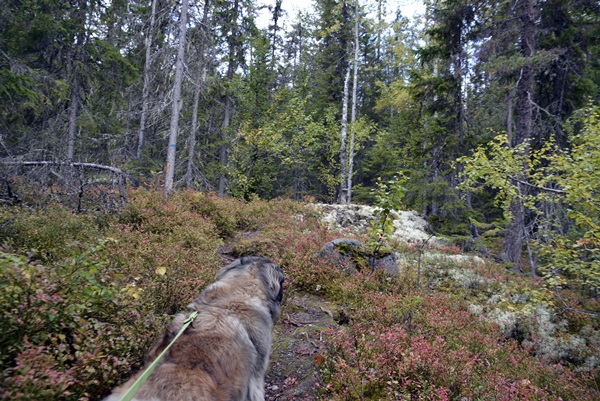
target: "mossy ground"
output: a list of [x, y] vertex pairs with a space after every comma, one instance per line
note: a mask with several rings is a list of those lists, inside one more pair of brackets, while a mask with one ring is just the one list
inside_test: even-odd
[[342, 327], [334, 319], [339, 307], [316, 295], [300, 294], [293, 294], [285, 303], [281, 318], [274, 330], [273, 346], [270, 365], [266, 380], [266, 400], [314, 400], [321, 384], [321, 366], [327, 354], [327, 350], [323, 340], [322, 333], [330, 329], [341, 331]]

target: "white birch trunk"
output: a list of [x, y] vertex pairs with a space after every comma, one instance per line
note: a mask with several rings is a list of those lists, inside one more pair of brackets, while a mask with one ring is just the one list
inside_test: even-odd
[[339, 203], [343, 205], [346, 204], [346, 199], [347, 191], [346, 187], [348, 178], [347, 173], [347, 130], [349, 89], [350, 69], [348, 67], [344, 83], [344, 87], [342, 111], [342, 120], [340, 157], [341, 173], [341, 184], [339, 198]]
[[351, 116], [351, 128], [350, 143], [348, 155], [348, 166], [347, 189], [347, 204], [351, 203], [352, 195], [353, 157], [354, 159], [355, 132], [357, 93], [358, 53], [359, 46], [358, 39], [359, 18], [358, 11], [358, 2], [357, 0], [355, 11], [355, 27], [354, 48], [353, 71], [352, 107]]

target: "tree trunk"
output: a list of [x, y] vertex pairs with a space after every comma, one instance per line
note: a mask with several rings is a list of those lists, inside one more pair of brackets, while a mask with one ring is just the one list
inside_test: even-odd
[[[221, 145], [219, 154], [219, 158], [221, 166], [221, 171], [219, 176], [218, 195], [221, 199], [225, 195], [226, 178], [225, 172], [228, 164], [229, 142], [229, 133], [232, 110], [231, 88], [226, 88], [225, 99], [224, 104], [225, 106], [223, 122], [221, 130]], [[239, 40], [239, 36], [237, 24], [239, 9], [239, 1], [235, 0], [233, 6], [231, 17], [231, 33], [228, 39], [229, 49], [229, 58], [227, 74], [227, 84], [231, 83], [237, 66], [236, 57], [237, 46], [240, 45]]]
[[350, 72], [350, 68], [347, 68], [347, 70], [344, 82], [343, 102], [342, 109], [342, 121], [340, 157], [341, 173], [341, 185], [339, 197], [339, 203], [343, 205], [346, 204], [348, 175], [347, 170], [347, 131], [348, 109], [349, 88]]
[[[531, 97], [534, 91], [535, 81], [535, 74], [533, 62], [528, 62], [522, 68], [517, 87], [516, 130], [510, 145], [514, 147], [532, 138], [533, 130], [533, 108]], [[512, 264], [512, 269], [517, 272], [522, 272], [521, 264], [525, 229], [525, 212], [523, 203], [521, 199], [515, 199], [510, 206], [511, 217], [506, 230], [502, 252], [502, 257], [505, 262]], [[533, 58], [535, 47], [535, 21], [536, 15], [535, 0], [522, 0], [517, 8], [520, 21], [520, 47], [522, 57], [527, 60]], [[524, 196], [527, 188], [523, 187], [519, 193]]]
[[520, 202], [516, 200], [510, 204], [511, 217], [505, 233], [503, 247], [501, 256], [504, 261], [512, 265], [512, 270], [516, 272], [522, 272], [521, 263], [521, 259], [523, 243], [524, 223], [524, 211]]
[[79, 97], [79, 81], [78, 72], [76, 71], [77, 67], [76, 66], [73, 70], [74, 77], [72, 83], [70, 104], [69, 113], [69, 120], [67, 142], [67, 147], [66, 158], [68, 162], [73, 161], [74, 156], [75, 140], [77, 124], [78, 109]]
[[228, 90], [226, 94], [225, 105], [225, 111], [224, 118], [221, 131], [221, 138], [222, 144], [220, 148], [219, 158], [222, 170], [220, 174], [219, 179], [218, 194], [219, 198], [223, 198], [225, 193], [226, 180], [225, 169], [228, 163], [228, 153], [229, 129], [231, 114], [231, 98]]
[[354, 154], [355, 131], [356, 129], [355, 124], [356, 120], [357, 86], [358, 62], [359, 43], [358, 40], [359, 23], [358, 4], [357, 0], [355, 7], [355, 25], [353, 71], [352, 105], [351, 118], [351, 130], [350, 143], [348, 157], [347, 200], [346, 198], [347, 203], [351, 203], [352, 195], [353, 162]]
[[[533, 64], [531, 61], [522, 67], [517, 89], [517, 105], [516, 116], [517, 120], [516, 125], [516, 131], [514, 141], [511, 145], [515, 146], [532, 137], [533, 117], [533, 105], [531, 101], [535, 85], [535, 73]], [[521, 37], [520, 48], [522, 57], [526, 60], [531, 59], [534, 54], [535, 44], [535, 0], [523, 0], [522, 5], [523, 9], [520, 17], [521, 23], [520, 33]]]
[[173, 99], [169, 139], [168, 143], [166, 164], [165, 183], [164, 191], [167, 197], [173, 190], [173, 184], [176, 155], [176, 148], [178, 133], [179, 112], [181, 105], [181, 90], [183, 75], [184, 54], [186, 38], [187, 22], [188, 0], [182, 0], [182, 5], [179, 32], [179, 43], [176, 64], [176, 69], [173, 95]]
[[156, 11], [156, 0], [152, 0], [152, 8], [149, 28], [145, 43], [146, 49], [144, 71], [144, 78], [142, 96], [142, 109], [140, 119], [140, 125], [138, 137], [138, 144], [136, 154], [136, 158], [140, 159], [145, 138], [145, 127], [148, 110], [148, 105], [149, 89], [151, 76], [150, 72], [151, 66], [151, 50], [154, 30]]
[[282, 0], [275, 0], [275, 4], [273, 8], [272, 16], [273, 24], [270, 28], [272, 28], [271, 53], [271, 66], [275, 69], [276, 63], [277, 37], [280, 27], [278, 23], [283, 11], [282, 8]]
[[514, 123], [513, 119], [514, 109], [514, 100], [516, 89], [512, 87], [508, 95], [507, 104], [507, 115], [506, 130], [509, 143], [513, 143], [513, 127]]
[[187, 189], [193, 187], [193, 171], [195, 154], [195, 150], [197, 134], [197, 126], [199, 102], [200, 95], [206, 76], [206, 69], [204, 59], [205, 43], [207, 39], [207, 24], [210, 0], [205, 0], [203, 14], [200, 31], [201, 33], [201, 37], [199, 49], [199, 62], [196, 81], [196, 86], [194, 96], [192, 112], [192, 121], [189, 144], [187, 166], [185, 180]]
[[69, 111], [69, 119], [67, 135], [67, 148], [66, 157], [67, 161], [72, 162], [74, 158], [75, 144], [77, 124], [81, 91], [81, 78], [79, 69], [81, 68], [79, 64], [83, 64], [83, 59], [84, 43], [86, 38], [85, 27], [85, 4], [74, 11], [73, 19], [81, 24], [78, 32], [76, 36], [71, 59], [71, 68], [72, 81], [70, 102]]

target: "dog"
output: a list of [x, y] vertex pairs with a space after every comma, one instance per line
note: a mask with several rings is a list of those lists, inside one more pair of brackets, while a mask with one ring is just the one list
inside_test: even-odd
[[[280, 314], [283, 295], [284, 272], [273, 262], [261, 257], [241, 257], [217, 272], [217, 281], [206, 287], [189, 307], [199, 313], [192, 323], [176, 341], [153, 372], [135, 395], [134, 401], [264, 401], [264, 382], [271, 349], [273, 324]], [[146, 368], [164, 350], [180, 330], [189, 314], [182, 313], [175, 316], [161, 340], [153, 347], [146, 358]], [[141, 373], [139, 373], [114, 391], [105, 401], [118, 401]]]

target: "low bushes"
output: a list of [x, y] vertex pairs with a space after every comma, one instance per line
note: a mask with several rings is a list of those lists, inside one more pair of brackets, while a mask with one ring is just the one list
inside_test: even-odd
[[107, 278], [112, 272], [105, 241], [100, 241], [85, 251], [76, 250], [72, 256], [50, 267], [28, 259], [24, 256], [5, 251], [0, 253], [1, 285], [0, 300], [2, 339], [0, 343], [1, 393], [2, 398], [14, 400], [40, 400], [87, 399], [106, 391], [131, 370], [133, 364], [141, 359], [151, 340], [164, 323], [161, 316], [137, 313], [134, 300], [129, 293]]
[[[326, 382], [323, 398], [337, 400], [377, 400], [382, 399], [409, 400], [595, 400], [598, 394], [589, 375], [577, 375], [564, 366], [550, 363], [533, 357], [515, 341], [499, 341], [497, 330], [493, 324], [480, 321], [469, 313], [461, 301], [438, 295], [404, 295], [388, 293], [370, 296], [370, 305], [355, 309], [350, 318], [353, 323], [347, 330], [328, 333], [329, 348], [331, 352], [326, 367], [323, 371]], [[414, 305], [408, 311], [405, 305]]]
[[[343, 329], [322, 333], [329, 349], [321, 368], [322, 388], [321, 399], [336, 400], [560, 400], [590, 400], [599, 398], [593, 376], [598, 371], [577, 374], [574, 369], [534, 356], [539, 344], [501, 336], [500, 326], [472, 313], [476, 300], [482, 312], [489, 296], [507, 298], [504, 282], [519, 290], [527, 285], [495, 265], [472, 266], [449, 257], [443, 261], [423, 258], [427, 282], [417, 285], [417, 249], [392, 243], [396, 250], [406, 253], [399, 277], [387, 277], [380, 273], [348, 275], [337, 267], [316, 257], [322, 245], [340, 236], [323, 227], [302, 204], [285, 200], [243, 202], [190, 191], [175, 193], [167, 202], [162, 194], [137, 189], [129, 193], [127, 206], [118, 215], [98, 216], [75, 215], [57, 206], [43, 211], [0, 207], [0, 331], [0, 397], [13, 400], [97, 400], [139, 367], [146, 352], [173, 313], [184, 309], [223, 264], [218, 253], [235, 238], [231, 251], [235, 255], [257, 254], [273, 258], [286, 272], [286, 298], [295, 292], [311, 292], [338, 304], [344, 310]], [[569, 331], [597, 326], [589, 318], [570, 319]], [[483, 285], [449, 284], [469, 272]], [[578, 301], [562, 295], [572, 311], [580, 307]]]
[[[122, 212], [112, 216], [76, 215], [58, 205], [45, 209], [33, 210], [15, 207], [0, 209], [0, 218], [2, 246], [0, 250], [0, 329], [3, 334], [0, 340], [0, 398], [15, 400], [97, 400], [139, 367], [147, 350], [163, 329], [170, 315], [183, 309], [213, 277], [222, 264], [217, 252], [227, 238], [240, 228], [257, 228], [267, 219], [273, 208], [269, 203], [258, 200], [247, 205], [235, 200], [222, 200], [208, 195], [186, 191], [175, 195], [167, 201], [159, 193], [142, 190], [130, 191], [128, 204]], [[284, 202], [280, 202], [281, 209], [298, 209]]]

